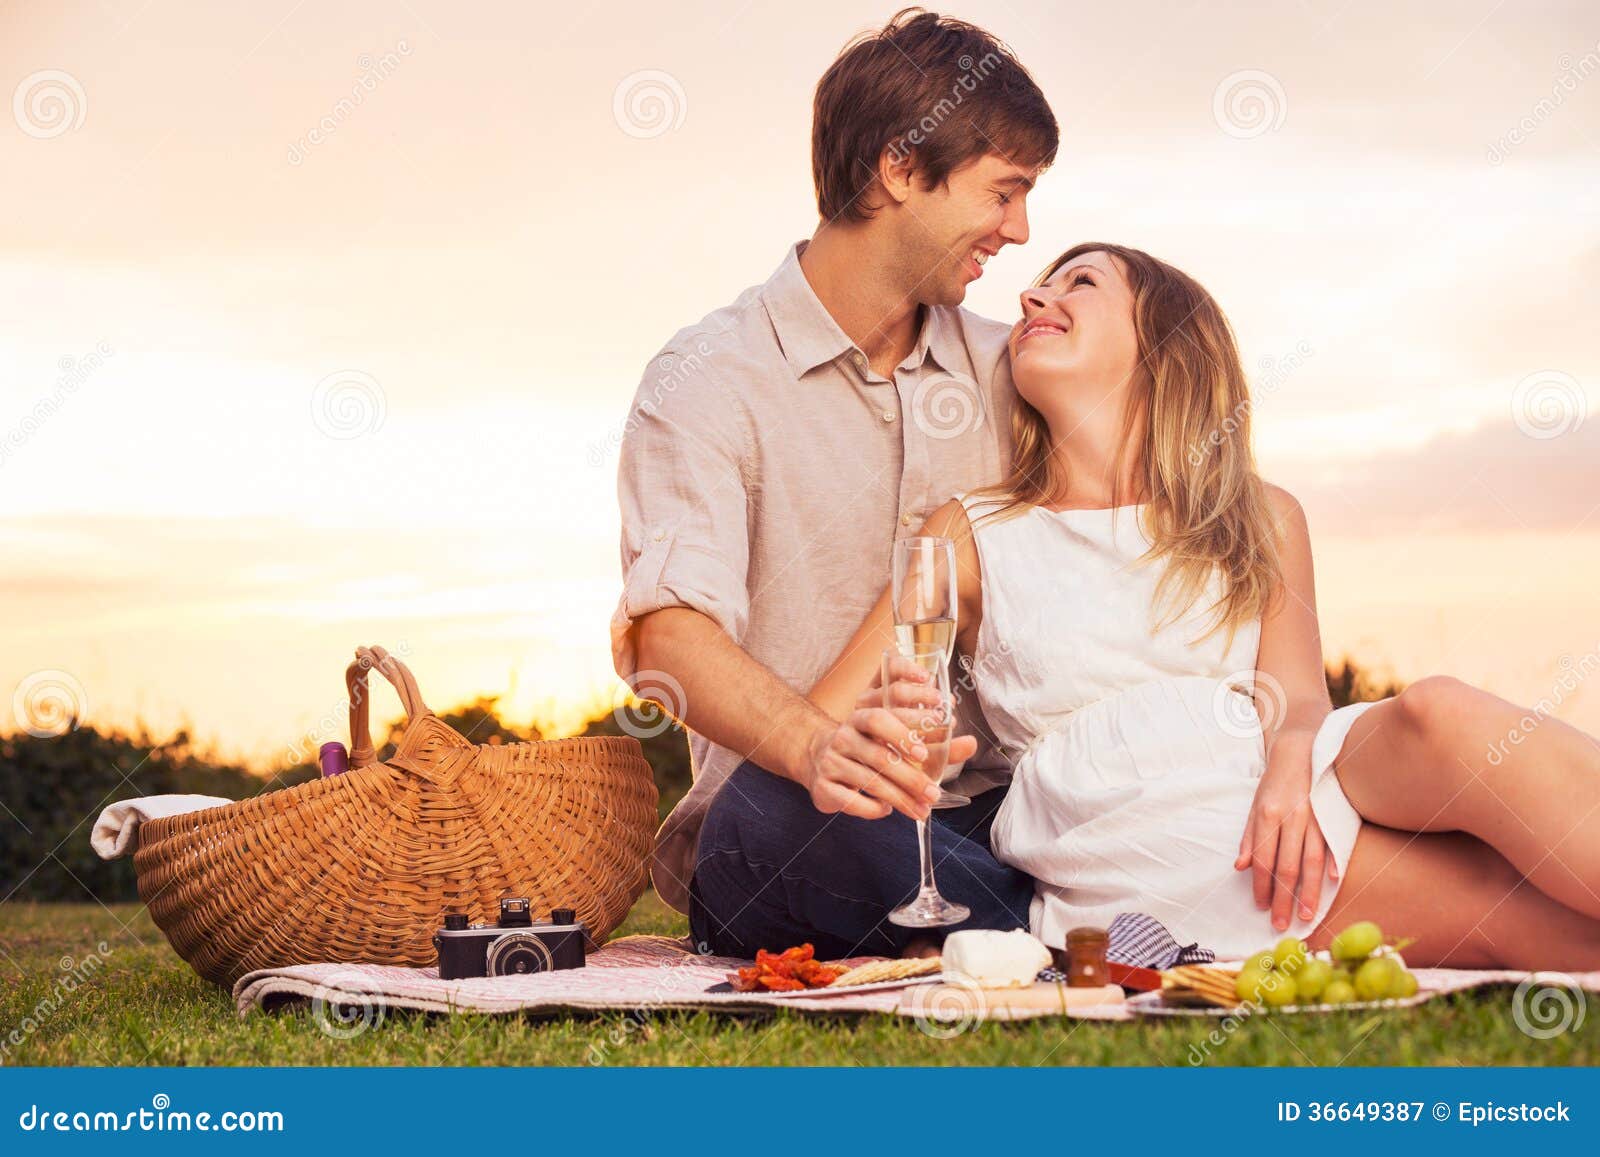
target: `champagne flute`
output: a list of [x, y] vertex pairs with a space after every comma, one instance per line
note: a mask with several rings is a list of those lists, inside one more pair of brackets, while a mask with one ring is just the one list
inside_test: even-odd
[[[937, 703], [913, 708], [897, 708], [893, 700], [891, 666], [897, 651], [885, 650], [882, 657], [882, 683], [885, 707], [900, 717], [908, 709], [917, 715], [910, 728], [914, 737], [928, 752], [921, 766], [932, 782], [938, 782], [947, 761], [954, 720], [954, 702], [950, 688], [947, 664], [938, 661], [934, 662], [932, 679], [924, 687], [937, 695]], [[970, 916], [970, 909], [946, 899], [939, 893], [935, 882], [930, 823], [927, 819], [916, 821], [920, 866], [919, 891], [912, 900], [887, 914], [891, 922], [904, 927], [936, 927], [959, 923]], [[944, 652], [936, 643], [914, 647], [910, 658], [922, 665], [925, 657], [936, 659]]]
[[[892, 562], [892, 600], [897, 644], [905, 658], [915, 658], [933, 676], [942, 668], [947, 674], [956, 639], [959, 592], [953, 540], [944, 537], [916, 536], [895, 541]], [[937, 808], [959, 807], [971, 803], [971, 798], [942, 788], [940, 798], [931, 805]], [[939, 650], [916, 656], [914, 651], [925, 644], [933, 644]]]

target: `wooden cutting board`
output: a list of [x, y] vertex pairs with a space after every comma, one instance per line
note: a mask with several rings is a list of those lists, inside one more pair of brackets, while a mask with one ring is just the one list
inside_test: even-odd
[[1122, 1005], [1125, 1000], [1123, 989], [1117, 985], [1098, 987], [1070, 987], [1062, 983], [1041, 982], [1025, 987], [997, 989], [974, 989], [958, 985], [923, 985], [914, 995], [910, 993], [901, 1000], [903, 1009], [908, 999], [915, 1001], [914, 1009], [940, 1010], [945, 1013], [959, 1015], [961, 1010], [968, 1009], [979, 1018], [1001, 1020], [1047, 1014], [1069, 1015], [1076, 1010], [1109, 1005]]

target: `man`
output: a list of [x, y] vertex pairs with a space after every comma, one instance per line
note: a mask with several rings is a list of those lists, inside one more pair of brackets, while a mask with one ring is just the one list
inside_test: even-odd
[[[1027, 241], [1026, 195], [1057, 152], [1058, 127], [1040, 90], [1006, 48], [978, 27], [911, 9], [846, 48], [816, 86], [812, 164], [821, 222], [811, 239], [795, 246], [769, 280], [675, 336], [654, 361], [636, 396], [619, 467], [625, 588], [611, 627], [616, 669], [641, 695], [659, 699], [690, 728], [695, 785], [661, 828], [651, 874], [659, 895], [690, 916], [692, 934], [713, 952], [741, 956], [811, 940], [821, 957], [903, 951], [911, 934], [885, 921], [887, 912], [915, 892], [919, 873], [913, 820], [928, 816], [929, 787], [916, 767], [890, 750], [909, 739], [905, 726], [883, 710], [833, 720], [804, 697], [841, 651], [887, 582], [891, 547], [957, 492], [997, 481], [1008, 462], [1011, 388], [1004, 354], [1008, 328], [960, 309], [965, 293], [994, 252]], [[998, 753], [965, 735], [952, 744], [951, 761], [967, 760], [952, 788], [974, 797], [968, 808], [932, 813], [941, 891], [972, 909], [969, 927], [1025, 928], [1032, 881], [990, 855], [987, 832], [1007, 778]], [[963, 696], [964, 730], [983, 728], [970, 694]]]

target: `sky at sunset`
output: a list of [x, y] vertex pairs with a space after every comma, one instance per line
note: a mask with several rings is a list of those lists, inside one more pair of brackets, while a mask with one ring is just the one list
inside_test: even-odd
[[[0, 708], [0, 720], [41, 676], [65, 676], [93, 723], [179, 727], [266, 766], [303, 739], [342, 737], [343, 667], [357, 643], [404, 651], [434, 707], [500, 693], [511, 717], [570, 727], [613, 700], [607, 621], [619, 589], [615, 476], [622, 421], [641, 374], [669, 335], [763, 279], [816, 222], [809, 167], [810, 90], [842, 44], [895, 9], [863, 2], [573, 5], [394, 3], [200, 5], [150, 1], [0, 6]], [[1062, 123], [1061, 155], [1029, 200], [1032, 241], [992, 259], [966, 304], [1009, 322], [1020, 290], [1055, 253], [1080, 240], [1114, 240], [1147, 249], [1198, 276], [1228, 310], [1255, 381], [1262, 472], [1300, 497], [1311, 519], [1326, 648], [1406, 679], [1446, 671], [1525, 703], [1559, 693], [1561, 717], [1600, 732], [1600, 681], [1562, 675], [1600, 668], [1600, 16], [1593, 2], [1118, 4], [970, 0], [946, 9], [1002, 36], [1034, 74]]]

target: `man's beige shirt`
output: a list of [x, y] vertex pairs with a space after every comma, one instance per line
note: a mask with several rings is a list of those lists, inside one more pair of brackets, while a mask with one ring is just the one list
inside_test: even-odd
[[[959, 492], [998, 481], [1009, 462], [1012, 387], [1004, 348], [1010, 327], [953, 307], [927, 307], [916, 347], [889, 379], [877, 375], [816, 297], [798, 263], [805, 243], [793, 247], [769, 280], [674, 336], [645, 371], [624, 430], [619, 467], [623, 592], [610, 626], [615, 666], [624, 679], [640, 675], [639, 690], [693, 716], [671, 676], [637, 672], [631, 626], [639, 618], [664, 607], [687, 606], [710, 617], [746, 652], [802, 695], [829, 669], [888, 583], [892, 542], [916, 533], [931, 513]], [[744, 756], [690, 732], [694, 785], [661, 827], [652, 864], [653, 885], [669, 905], [686, 912], [698, 834], [707, 808]], [[1007, 773], [971, 693], [962, 695], [962, 730], [980, 736], [980, 753], [962, 767], [952, 787], [975, 792], [1005, 781]]]

